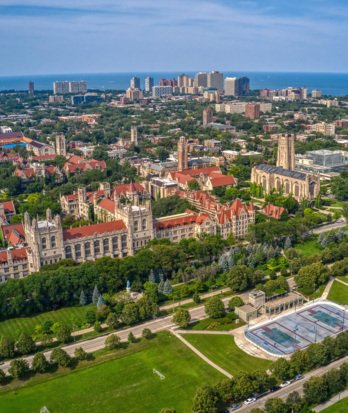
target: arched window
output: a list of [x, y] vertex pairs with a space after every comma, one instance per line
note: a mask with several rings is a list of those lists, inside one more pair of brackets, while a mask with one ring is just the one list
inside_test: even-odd
[[112, 238], [112, 247], [113, 251], [116, 251], [118, 248], [118, 236], [117, 238], [116, 236]]
[[76, 244], [75, 247], [75, 256], [76, 258], [80, 258], [81, 256], [81, 246], [80, 244]]
[[47, 241], [45, 237], [44, 236], [41, 240], [42, 249], [46, 249], [47, 247]]
[[99, 240], [95, 240], [94, 243], [94, 254], [96, 255], [100, 253], [100, 245]]
[[66, 246], [65, 249], [65, 258], [72, 258], [72, 255], [71, 246]]
[[134, 221], [134, 231], [138, 231], [139, 229], [139, 225], [138, 221]]
[[56, 237], [55, 236], [51, 236], [51, 248], [55, 248], [56, 246]]
[[142, 219], [142, 230], [146, 230], [147, 226], [147, 220], [146, 219]]
[[90, 242], [85, 242], [84, 245], [85, 252], [85, 256], [87, 257], [91, 255], [91, 251]]
[[109, 252], [109, 240], [110, 239], [107, 238], [103, 239], [103, 249], [105, 253], [108, 252]]

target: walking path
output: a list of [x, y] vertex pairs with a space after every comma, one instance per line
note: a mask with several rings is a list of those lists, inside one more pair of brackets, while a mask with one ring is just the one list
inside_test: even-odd
[[348, 390], [346, 390], [336, 395], [329, 400], [324, 403], [317, 406], [314, 409], [315, 412], [319, 412], [331, 406], [341, 400], [347, 397], [348, 397]]
[[337, 281], [345, 285], [346, 286], [348, 286], [348, 283], [344, 282], [345, 281], [338, 279], [340, 278], [336, 278], [336, 282]]
[[198, 356], [202, 359], [208, 364], [212, 367], [217, 370], [228, 378], [232, 378], [233, 376], [228, 372], [216, 364], [207, 357], [202, 353], [195, 347], [190, 343], [180, 334], [176, 331], [176, 330], [172, 329], [170, 331], [184, 344], [190, 349]]
[[201, 334], [210, 335], [231, 335], [231, 331], [225, 330], [227, 331], [220, 331], [202, 330], [190, 330], [178, 329], [175, 331], [179, 334], [196, 334], [203, 335]]
[[335, 280], [335, 278], [332, 278], [328, 283], [325, 288], [321, 297], [323, 299], [327, 299], [329, 293], [333, 283]]

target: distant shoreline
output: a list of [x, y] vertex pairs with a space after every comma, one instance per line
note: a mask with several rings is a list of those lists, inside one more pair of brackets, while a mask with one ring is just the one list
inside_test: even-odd
[[[52, 83], [56, 80], [87, 80], [89, 89], [108, 90], [123, 90], [129, 88], [129, 81], [132, 76], [137, 75], [141, 80], [141, 86], [144, 87], [144, 80], [146, 76], [152, 76], [157, 84], [160, 78], [171, 78], [176, 77], [184, 72], [166, 72], [133, 72], [111, 73], [85, 73], [63, 74], [7, 76], [0, 76], [0, 91], [9, 90], [22, 91], [27, 89], [29, 80], [34, 81], [36, 90], [52, 90]], [[258, 89], [268, 88], [272, 89], [285, 88], [289, 86], [299, 87], [300, 86], [307, 86], [309, 91], [313, 89], [320, 89], [324, 95], [340, 96], [344, 96], [348, 95], [348, 73], [296, 72], [249, 72], [251, 71], [240, 72], [224, 71], [224, 76], [248, 76], [251, 81], [251, 89]], [[197, 72], [185, 71], [189, 76], [193, 76]]]

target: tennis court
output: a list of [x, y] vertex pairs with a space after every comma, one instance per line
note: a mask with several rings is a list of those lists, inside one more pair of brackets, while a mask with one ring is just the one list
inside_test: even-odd
[[246, 338], [269, 353], [282, 356], [291, 354], [297, 350], [302, 349], [308, 346], [312, 343], [319, 342], [329, 336], [333, 336], [348, 329], [348, 312], [342, 307], [336, 304], [325, 301], [326, 302], [320, 302], [304, 307], [297, 311], [283, 316], [278, 317], [269, 322], [257, 325], [246, 330], [245, 333]]

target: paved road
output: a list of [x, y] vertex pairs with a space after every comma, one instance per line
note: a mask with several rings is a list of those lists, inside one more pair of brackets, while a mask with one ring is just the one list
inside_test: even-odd
[[340, 219], [333, 223], [321, 226], [321, 227], [314, 228], [312, 231], [312, 233], [317, 235], [322, 233], [330, 231], [335, 229], [342, 228], [347, 226], [347, 223], [345, 219], [344, 218], [340, 218]]
[[343, 363], [348, 361], [348, 356], [334, 362], [327, 366], [325, 366], [307, 373], [303, 379], [292, 383], [286, 387], [279, 390], [275, 392], [269, 394], [261, 398], [251, 405], [249, 406], [244, 406], [236, 411], [236, 413], [246, 412], [250, 412], [253, 408], [263, 408], [266, 401], [272, 398], [277, 398], [286, 399], [290, 392], [296, 391], [300, 394], [304, 393], [303, 392], [303, 384], [309, 379], [314, 376], [322, 375], [332, 368], [337, 368]]
[[[62, 347], [69, 355], [73, 355], [76, 348], [82, 347], [86, 352], [91, 353], [104, 348], [105, 338], [112, 334], [117, 334], [121, 340], [126, 341], [128, 337], [129, 332], [133, 333], [135, 337], [141, 337], [144, 328], [149, 328], [153, 332], [157, 332], [170, 329], [175, 326], [172, 320], [172, 315], [164, 317], [158, 318], [148, 322], [122, 330], [117, 331], [92, 339], [72, 344]], [[189, 309], [191, 316], [191, 321], [200, 320], [206, 317], [204, 305], [190, 309]], [[0, 367], [5, 372], [7, 372], [11, 361], [5, 361]], [[30, 363], [32, 362], [33, 354], [24, 358]], [[240, 295], [243, 300], [247, 300], [248, 292]], [[231, 297], [227, 297], [222, 300], [226, 306]], [[52, 351], [43, 352], [48, 359]]]

